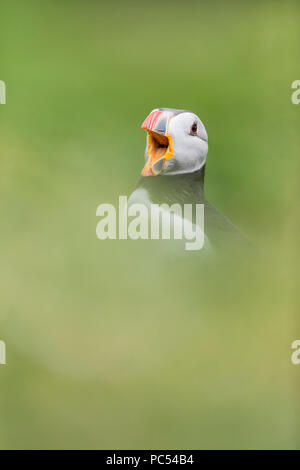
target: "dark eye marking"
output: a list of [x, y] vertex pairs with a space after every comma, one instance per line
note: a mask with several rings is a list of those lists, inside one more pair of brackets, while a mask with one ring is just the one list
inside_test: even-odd
[[190, 130], [190, 134], [194, 135], [197, 134], [198, 128], [197, 124], [198, 123], [194, 122], [191, 127]]

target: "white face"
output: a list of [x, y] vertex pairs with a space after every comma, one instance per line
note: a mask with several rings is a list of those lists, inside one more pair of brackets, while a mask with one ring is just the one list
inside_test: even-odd
[[166, 108], [153, 110], [143, 123], [142, 128], [147, 130], [148, 134], [146, 153], [145, 155], [146, 163], [142, 173], [143, 176], [154, 176], [158, 174], [171, 175], [175, 175], [195, 172], [203, 167], [205, 163], [208, 150], [208, 137], [204, 126], [198, 116], [191, 112], [185, 111], [179, 111]]
[[208, 137], [204, 126], [198, 116], [192, 113], [187, 112], [176, 115], [170, 120], [168, 132], [171, 136], [173, 144], [174, 153], [171, 159], [167, 160], [164, 166], [163, 173], [171, 175], [194, 172], [202, 168], [205, 163], [208, 150]]

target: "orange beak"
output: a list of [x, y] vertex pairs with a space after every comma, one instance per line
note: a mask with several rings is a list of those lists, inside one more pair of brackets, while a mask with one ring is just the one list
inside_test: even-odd
[[169, 140], [167, 136], [163, 136], [157, 133], [151, 132], [153, 131], [148, 131], [148, 148], [147, 155], [148, 159], [142, 171], [142, 176], [155, 176], [160, 173], [163, 169], [165, 162], [165, 157], [169, 147]]
[[173, 156], [173, 149], [172, 138], [167, 132], [167, 126], [169, 115], [162, 111], [156, 111], [152, 112], [145, 120], [141, 127], [148, 131], [148, 138], [147, 161], [142, 171], [142, 176], [155, 176], [162, 172], [166, 161]]

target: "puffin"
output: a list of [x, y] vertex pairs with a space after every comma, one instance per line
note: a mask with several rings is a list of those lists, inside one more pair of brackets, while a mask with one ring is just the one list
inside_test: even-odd
[[204, 190], [205, 169], [208, 150], [208, 135], [203, 123], [195, 113], [186, 110], [167, 108], [160, 108], [152, 110], [140, 127], [147, 132], [147, 140], [145, 154], [145, 163], [136, 187], [129, 199], [129, 205], [136, 203], [148, 205], [179, 204], [183, 207], [186, 204], [204, 204], [204, 226], [205, 246], [215, 250], [226, 249], [229, 245], [233, 247], [245, 240], [244, 236], [241, 232], [232, 222], [207, 200]]

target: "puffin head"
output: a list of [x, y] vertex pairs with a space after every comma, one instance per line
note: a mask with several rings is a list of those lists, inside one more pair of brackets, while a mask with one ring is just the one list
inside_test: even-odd
[[159, 174], [168, 175], [175, 175], [194, 172], [200, 169], [205, 165], [208, 148], [208, 138], [206, 130], [203, 124], [197, 115], [189, 111], [166, 108], [160, 108], [152, 111], [145, 120], [141, 127], [147, 131], [147, 144], [145, 156], [146, 163], [142, 171], [142, 176], [155, 176]]

